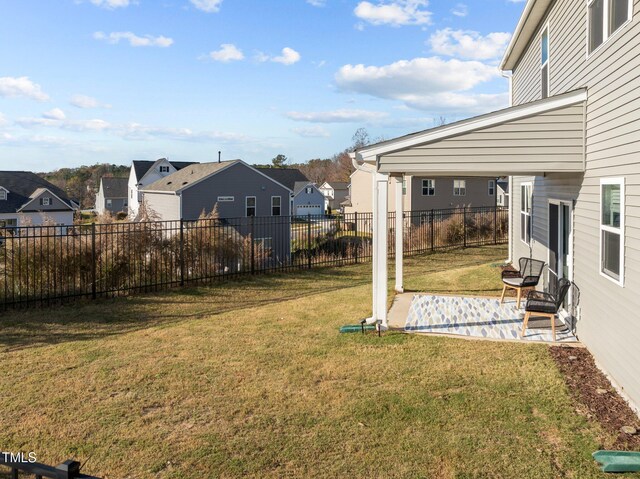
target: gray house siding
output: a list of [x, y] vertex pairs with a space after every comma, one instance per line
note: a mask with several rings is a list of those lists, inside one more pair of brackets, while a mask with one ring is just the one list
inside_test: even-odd
[[[46, 214], [46, 212], [66, 211], [70, 211], [70, 207], [48, 191], [44, 191], [38, 195], [32, 200], [23, 207], [22, 211], [26, 213], [27, 212], [42, 212]], [[50, 198], [50, 205], [40, 205], [40, 198]]]
[[316, 215], [321, 215], [324, 211], [324, 196], [314, 185], [308, 185], [313, 189], [310, 194], [306, 192], [306, 187], [301, 190], [294, 198], [293, 203], [293, 215], [305, 215], [309, 214]]
[[[553, 3], [547, 15], [550, 43], [550, 94], [555, 95], [581, 87], [589, 87], [586, 114], [586, 152], [584, 177], [577, 177], [571, 194], [575, 200], [574, 221], [574, 279], [581, 291], [578, 330], [579, 337], [593, 353], [596, 359], [636, 404], [640, 406], [640, 383], [636, 366], [640, 363], [640, 325], [636, 314], [640, 307], [640, 298], [637, 293], [640, 287], [640, 167], [638, 160], [640, 151], [640, 90], [637, 85], [640, 68], [640, 1], [634, 1], [632, 20], [587, 58], [587, 3], [583, 0], [560, 0]], [[600, 179], [610, 177], [623, 177], [625, 181], [625, 252], [624, 286], [620, 286], [600, 275], [599, 248]], [[518, 104], [541, 98], [539, 31], [513, 72], [513, 103]], [[519, 207], [521, 177], [516, 179], [512, 193], [514, 198], [514, 259], [523, 253], [518, 236], [520, 230]], [[535, 207], [546, 202], [550, 196], [560, 193], [549, 178], [536, 178], [534, 189]], [[545, 218], [539, 218], [534, 226], [534, 238], [544, 239], [547, 235]], [[534, 255], [546, 259], [546, 246], [534, 247]]]
[[[411, 181], [412, 185], [411, 192], [411, 209], [415, 211], [434, 209], [446, 209], [462, 207], [493, 207], [496, 203], [496, 189], [495, 184], [496, 178], [472, 177], [458, 177], [454, 178], [446, 177], [412, 177]], [[426, 196], [422, 194], [422, 179], [433, 179], [435, 182], [435, 194], [432, 196]], [[466, 194], [463, 196], [454, 196], [454, 179], [465, 180], [466, 184]], [[489, 180], [494, 180], [494, 194], [489, 196]]]

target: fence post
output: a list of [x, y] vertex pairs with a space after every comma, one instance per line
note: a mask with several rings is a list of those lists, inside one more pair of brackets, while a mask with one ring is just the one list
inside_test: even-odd
[[434, 240], [435, 237], [434, 232], [435, 225], [434, 220], [434, 209], [431, 209], [430, 216], [430, 235], [431, 251], [434, 251], [435, 247]]
[[185, 267], [184, 256], [184, 222], [182, 218], [180, 220], [180, 243], [179, 247], [180, 261], [180, 286], [184, 286], [184, 271]]
[[308, 267], [310, 270], [312, 266], [311, 247], [311, 216], [309, 213], [307, 216], [308, 223], [307, 224], [307, 249], [308, 263]]
[[467, 246], [467, 214], [466, 216], [467, 209], [466, 205], [464, 206], [463, 207], [463, 225], [464, 239], [463, 244], [466, 249]]
[[55, 467], [55, 469], [60, 479], [74, 479], [80, 475], [81, 463], [76, 461], [68, 460]]
[[250, 216], [250, 227], [251, 249], [251, 275], [255, 274], [255, 239], [254, 235], [255, 231], [254, 222], [255, 217], [254, 216]]
[[498, 231], [497, 215], [498, 207], [494, 205], [494, 245], [497, 245], [497, 229]]
[[358, 211], [354, 212], [354, 237], [355, 253], [354, 251], [355, 257], [355, 263], [358, 264], [358, 255], [359, 249], [358, 228]]
[[92, 299], [96, 300], [97, 296], [97, 284], [96, 286], [97, 278], [96, 252], [96, 227], [95, 223], [92, 223]]

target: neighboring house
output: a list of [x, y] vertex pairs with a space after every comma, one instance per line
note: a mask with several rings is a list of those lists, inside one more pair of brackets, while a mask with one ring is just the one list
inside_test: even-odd
[[509, 179], [499, 179], [497, 182], [497, 200], [496, 204], [500, 207], [509, 207]]
[[165, 158], [162, 158], [155, 161], [135, 160], [132, 163], [128, 183], [128, 195], [129, 215], [133, 218], [137, 217], [142, 198], [141, 188], [178, 171], [186, 166], [193, 164], [193, 162], [180, 162], [170, 161]]
[[24, 171], [0, 171], [0, 227], [35, 226], [46, 224], [65, 225], [73, 225], [74, 206], [64, 191], [33, 173]]
[[[408, 211], [424, 211], [434, 209], [449, 209], [461, 207], [494, 207], [496, 203], [496, 177], [468, 177], [464, 176], [452, 177], [427, 177], [407, 175], [403, 179], [403, 210]], [[356, 170], [352, 173], [349, 191], [349, 205], [345, 207], [345, 213], [372, 213], [372, 185], [371, 174], [361, 170]], [[395, 195], [389, 195], [388, 202], [388, 207], [391, 212], [395, 209]], [[391, 183], [394, 179], [390, 178], [387, 182]]]
[[319, 188], [320, 192], [325, 196], [324, 205], [324, 210], [327, 212], [331, 212], [341, 209], [341, 204], [349, 194], [349, 183], [343, 182], [332, 182], [324, 182]]
[[316, 216], [324, 214], [324, 202], [325, 198], [317, 186], [309, 180], [296, 182], [294, 186], [293, 214], [297, 216], [307, 216], [309, 215]]
[[[556, 278], [567, 277], [578, 285], [581, 294], [569, 296], [563, 315], [575, 324], [578, 338], [590, 349], [596, 360], [636, 406], [640, 406], [640, 324], [638, 320], [640, 279], [640, 138], [638, 68], [640, 61], [640, 3], [629, 0], [528, 0], [500, 67], [511, 74], [511, 107], [488, 114], [358, 149], [357, 160], [374, 162], [374, 193], [380, 214], [374, 218], [374, 318], [386, 324], [386, 204], [388, 177], [404, 174], [450, 176], [468, 174], [493, 176], [510, 175], [510, 260], [516, 263], [520, 257], [532, 257], [546, 261], [544, 287], [553, 291]], [[396, 288], [402, 289], [402, 268], [397, 266]], [[396, 192], [401, 186], [397, 180], [393, 181]], [[402, 251], [402, 241], [395, 246]]]
[[[203, 214], [210, 214], [217, 205], [218, 218], [229, 219], [228, 224], [234, 226], [243, 236], [247, 236], [253, 227], [253, 239], [273, 249], [277, 258], [288, 258], [290, 251], [290, 238], [291, 190], [257, 169], [240, 160], [193, 164], [142, 188], [143, 198], [147, 206], [162, 220], [196, 220]], [[253, 221], [249, 217], [269, 217]], [[274, 218], [283, 217], [281, 221]]]
[[128, 178], [101, 177], [99, 190], [96, 196], [95, 210], [99, 214], [103, 214], [107, 212], [114, 214], [121, 212], [128, 212]]

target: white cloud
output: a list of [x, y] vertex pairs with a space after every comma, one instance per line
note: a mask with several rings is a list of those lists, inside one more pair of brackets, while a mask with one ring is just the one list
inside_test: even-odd
[[455, 7], [451, 9], [451, 13], [456, 16], [461, 17], [466, 17], [468, 14], [468, 9], [467, 5], [462, 3], [458, 3]]
[[302, 121], [316, 123], [334, 123], [369, 122], [382, 119], [388, 115], [387, 113], [364, 110], [358, 110], [338, 109], [338, 110], [319, 112], [303, 112], [293, 111], [286, 113], [287, 117], [295, 121]]
[[326, 0], [306, 0], [307, 3], [315, 7], [322, 7], [326, 6]]
[[9, 122], [4, 115], [0, 112], [0, 127], [8, 126]]
[[5, 97], [18, 97], [23, 96], [35, 100], [43, 102], [49, 100], [49, 96], [41, 90], [41, 86], [33, 82], [28, 77], [25, 76], [21, 77], [0, 77], [0, 96]]
[[93, 34], [94, 39], [106, 41], [111, 44], [116, 44], [120, 42], [120, 40], [127, 40], [132, 47], [158, 47], [165, 48], [170, 46], [175, 42], [171, 38], [163, 36], [155, 36], [149, 35], [139, 36], [131, 32], [113, 32], [108, 35], [100, 31]]
[[101, 108], [111, 108], [111, 105], [105, 104], [100, 102], [96, 99], [92, 97], [85, 95], [77, 94], [73, 95], [69, 101], [70, 104], [78, 108], [84, 109]]
[[209, 13], [214, 13], [219, 11], [221, 5], [223, 0], [190, 0], [191, 3], [199, 10]]
[[428, 42], [434, 52], [438, 54], [466, 59], [481, 60], [486, 60], [495, 59], [501, 57], [511, 38], [511, 34], [504, 32], [494, 32], [484, 36], [475, 31], [459, 30], [453, 30], [449, 28], [445, 28], [432, 34]]
[[411, 107], [416, 109], [434, 112], [440, 114], [447, 114], [467, 116], [471, 114], [480, 114], [505, 108], [509, 106], [509, 97], [508, 93], [487, 94], [471, 93], [444, 92], [432, 95], [409, 97], [405, 100], [406, 104]]
[[69, 131], [79, 132], [98, 131], [106, 131], [111, 129], [112, 125], [106, 121], [100, 119], [80, 120], [72, 120], [65, 118], [54, 118], [46, 112], [41, 118], [34, 118], [28, 117], [19, 119], [15, 122], [24, 128], [45, 127], [51, 127]]
[[289, 47], [286, 47], [282, 49], [280, 56], [270, 56], [262, 52], [258, 52], [255, 56], [256, 61], [261, 62], [265, 62], [269, 61], [279, 63], [286, 65], [291, 65], [297, 63], [301, 59], [301, 55], [295, 50]]
[[215, 51], [210, 52], [208, 56], [212, 59], [212, 60], [222, 62], [239, 61], [244, 59], [244, 55], [242, 51], [232, 44], [221, 44], [220, 49]]
[[90, 0], [91, 3], [97, 6], [104, 8], [111, 9], [127, 7], [131, 4], [130, 0]]
[[362, 20], [375, 25], [389, 25], [393, 26], [410, 25], [427, 25], [431, 23], [432, 12], [425, 9], [428, 5], [428, 0], [397, 0], [393, 1], [380, 1], [376, 4], [366, 1], [361, 1], [354, 10], [354, 14]]
[[59, 108], [54, 108], [44, 113], [43, 113], [42, 117], [46, 119], [57, 120], [64, 120], [66, 117], [64, 111]]
[[330, 137], [330, 132], [324, 128], [320, 126], [312, 126], [310, 127], [293, 128], [291, 131], [297, 134], [302, 137], [309, 138], [326, 138]]

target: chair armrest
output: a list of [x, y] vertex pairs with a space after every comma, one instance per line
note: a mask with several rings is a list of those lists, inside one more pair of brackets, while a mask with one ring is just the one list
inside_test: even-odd
[[521, 277], [519, 271], [507, 270], [503, 270], [502, 273], [501, 277], [504, 279], [505, 278], [519, 278]]
[[530, 300], [544, 301], [552, 303], [555, 303], [555, 297], [549, 293], [537, 291], [533, 290], [528, 293], [527, 297], [527, 301]]
[[530, 287], [535, 286], [539, 283], [540, 277], [541, 276], [525, 276], [523, 279], [523, 286], [525, 286]]

